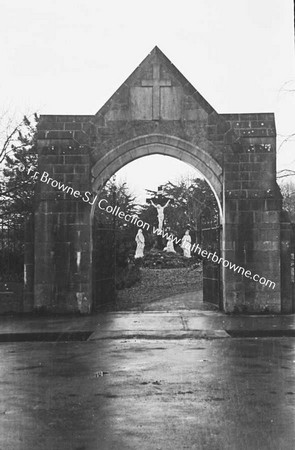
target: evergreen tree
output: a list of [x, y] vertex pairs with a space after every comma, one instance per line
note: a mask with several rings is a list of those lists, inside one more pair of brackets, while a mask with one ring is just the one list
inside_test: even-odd
[[[108, 181], [99, 193], [97, 202], [102, 199], [106, 199], [108, 204], [114, 207], [118, 205], [123, 212], [130, 215], [137, 214], [138, 210], [137, 205], [135, 201], [135, 197], [130, 193], [126, 182], [119, 184], [116, 181], [114, 177]], [[97, 221], [111, 227], [116, 226], [116, 230], [123, 229], [127, 227], [128, 223], [124, 220], [110, 214], [103, 210], [96, 207], [95, 212], [95, 216]]]
[[[0, 185], [1, 205], [0, 214], [2, 218], [9, 215], [10, 220], [14, 220], [17, 223], [21, 223], [26, 216], [33, 212], [33, 207], [34, 187], [36, 183], [31, 174], [27, 174], [27, 169], [31, 166], [37, 167], [36, 131], [37, 116], [35, 115], [33, 119], [29, 120], [26, 116], [16, 130], [14, 135], [11, 138], [10, 147], [7, 147], [4, 159], [4, 165]], [[17, 132], [17, 138], [15, 135]]]
[[295, 215], [295, 184], [294, 180], [290, 180], [292, 181], [284, 182], [280, 182], [279, 185], [282, 196], [283, 204], [283, 209], [288, 212], [292, 221], [294, 221]]
[[34, 119], [23, 118], [22, 122], [10, 132], [6, 133], [6, 137], [2, 143], [0, 154], [2, 162], [2, 168], [0, 180], [0, 279], [7, 281], [22, 281], [23, 275], [24, 235], [25, 219], [30, 217], [33, 211], [33, 201], [35, 180], [27, 173], [27, 169], [31, 166], [37, 166], [35, 127], [36, 127], [37, 118], [35, 115]]
[[[130, 223], [96, 207], [94, 215], [94, 236], [95, 246], [98, 256], [97, 263], [103, 262], [104, 266], [113, 267], [115, 274], [117, 290], [130, 286], [139, 279], [139, 272], [138, 268], [131, 264], [135, 250], [135, 236], [137, 232], [137, 227]], [[135, 201], [135, 197], [130, 192], [127, 183], [117, 184], [114, 176], [103, 188], [99, 195], [98, 200], [105, 199], [110, 206], [119, 206], [121, 211], [126, 215], [138, 214], [138, 206]]]

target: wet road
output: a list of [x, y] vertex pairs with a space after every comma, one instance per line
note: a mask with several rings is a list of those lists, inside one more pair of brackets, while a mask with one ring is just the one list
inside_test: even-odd
[[88, 342], [55, 343], [30, 343], [0, 344], [0, 396], [0, 450], [117, 450], [132, 449], [136, 450], [193, 449], [274, 450], [295, 448], [295, 338], [236, 339], [228, 338], [213, 340], [104, 340]]

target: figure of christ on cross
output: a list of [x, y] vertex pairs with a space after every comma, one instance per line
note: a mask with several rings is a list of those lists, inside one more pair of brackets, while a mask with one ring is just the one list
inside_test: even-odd
[[159, 204], [155, 204], [151, 199], [151, 204], [157, 209], [158, 225], [158, 229], [161, 230], [163, 229], [164, 215], [164, 209], [169, 205], [170, 201], [170, 198], [163, 207]]
[[152, 116], [153, 120], [159, 120], [160, 118], [160, 106], [161, 108], [160, 101], [161, 97], [160, 92], [161, 87], [168, 87], [172, 85], [171, 81], [169, 80], [161, 80], [160, 77], [160, 64], [154, 62], [153, 67], [153, 79], [151, 80], [142, 80], [142, 86], [145, 87], [152, 87], [152, 104], [153, 112]]
[[[171, 199], [166, 200], [168, 199], [163, 194], [162, 186], [159, 186], [157, 192], [156, 196], [147, 200], [147, 203], [148, 202], [157, 209], [158, 225], [158, 229], [161, 230], [163, 229], [164, 217], [164, 209], [168, 206], [171, 201]], [[165, 205], [164, 201], [166, 201]]]

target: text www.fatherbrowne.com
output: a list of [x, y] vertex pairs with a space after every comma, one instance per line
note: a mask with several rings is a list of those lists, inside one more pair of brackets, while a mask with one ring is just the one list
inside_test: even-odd
[[[196, 252], [203, 258], [211, 259], [215, 263], [222, 264], [222, 266], [255, 281], [260, 283], [260, 284], [274, 289], [276, 285], [273, 281], [267, 279], [256, 274], [252, 275], [252, 272], [223, 258], [218, 256], [215, 251], [214, 253], [202, 249], [197, 242], [192, 245], [189, 243], [185, 243], [186, 247], [190, 249], [191, 252]], [[50, 177], [48, 173], [44, 171], [41, 175], [32, 165], [27, 170], [27, 171], [32, 177], [44, 183], [49, 184], [53, 187], [73, 196], [78, 199], [79, 198], [86, 203], [90, 204], [91, 206], [95, 204], [98, 197], [98, 193], [92, 200], [91, 198], [93, 194], [87, 191], [82, 194], [79, 190], [74, 190], [71, 186], [67, 186], [60, 182]], [[119, 206], [115, 206], [109, 205], [107, 199], [101, 199], [98, 203], [99, 209], [103, 210], [110, 214], [114, 215], [143, 229], [148, 230], [150, 229], [150, 224], [139, 219], [136, 214], [130, 215], [124, 213]], [[180, 243], [182, 239], [180, 239], [175, 236], [157, 228], [153, 227], [153, 234], [161, 235], [163, 238], [171, 240], [176, 244]], [[20, 164], [17, 169], [22, 172], [26, 170], [24, 165]]]
[[[202, 249], [197, 242], [192, 245], [189, 243], [185, 243], [186, 248], [195, 253], [196, 251], [202, 258], [211, 259], [215, 263], [220, 264], [224, 267], [232, 270], [237, 273], [242, 275], [249, 279], [253, 279], [255, 282], [259, 282], [260, 284], [274, 289], [276, 285], [273, 281], [267, 279], [257, 274], [252, 275], [252, 273], [250, 270], [246, 270], [241, 266], [235, 264], [217, 255], [215, 251], [214, 253]], [[153, 227], [153, 233], [162, 236], [163, 238], [170, 239], [176, 244], [178, 244], [182, 241], [175, 236], [163, 231]]]

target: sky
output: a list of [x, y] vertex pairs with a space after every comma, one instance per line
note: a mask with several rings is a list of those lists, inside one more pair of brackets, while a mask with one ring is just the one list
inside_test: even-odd
[[[182, 0], [150, 0], [146, 2], [131, 0], [41, 0], [0, 0], [1, 23], [0, 36], [0, 53], [2, 57], [0, 92], [0, 110], [19, 115], [36, 111], [41, 114], [95, 114], [153, 48], [156, 44], [214, 108], [220, 113], [251, 112], [275, 112], [278, 137], [278, 169], [295, 168], [295, 138], [284, 140], [295, 131], [295, 74], [293, 8], [293, 0]], [[173, 159], [156, 157], [135, 162], [133, 167], [123, 169], [121, 177], [127, 177], [134, 189], [143, 194], [144, 187], [154, 189], [163, 182], [177, 178], [189, 169]]]

